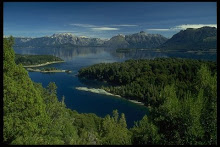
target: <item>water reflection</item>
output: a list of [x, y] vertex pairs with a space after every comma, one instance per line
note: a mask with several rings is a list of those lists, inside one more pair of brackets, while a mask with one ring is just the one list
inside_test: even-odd
[[15, 48], [15, 52], [21, 54], [48, 54], [56, 56], [61, 58], [65, 60], [66, 61], [72, 60], [75, 57], [81, 56], [82, 57], [86, 57], [91, 55], [92, 54], [99, 54], [103, 52], [104, 52], [105, 48], [101, 47], [95, 47], [97, 48], [91, 47], [81, 47], [77, 48], [68, 49], [62, 48], [25, 48], [21, 49]]
[[129, 52], [121, 53], [116, 52], [116, 49], [108, 49], [104, 47], [73, 47], [72, 49], [58, 48], [32, 48], [16, 49], [15, 47], [15, 52], [21, 54], [48, 54], [56, 56], [61, 58], [65, 60], [66, 61], [71, 61], [77, 58], [86, 58], [103, 59], [100, 61], [104, 62], [109, 60], [120, 61], [126, 60], [129, 59], [152, 59], [158, 57], [172, 57], [189, 58], [196, 59], [211, 60], [216, 61], [217, 56], [216, 53], [193, 53], [173, 52], [160, 52], [141, 50], [134, 50]]
[[136, 50], [124, 53], [119, 53], [114, 50], [109, 52], [112, 54], [112, 55], [121, 59], [153, 59], [157, 57], [167, 57], [167, 55], [163, 53], [150, 51]]

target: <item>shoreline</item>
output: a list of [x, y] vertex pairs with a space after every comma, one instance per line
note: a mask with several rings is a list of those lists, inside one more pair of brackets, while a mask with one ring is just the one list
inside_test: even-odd
[[128, 101], [138, 104], [144, 106], [144, 103], [142, 102], [138, 102], [140, 101], [128, 99]]
[[36, 72], [49, 73], [53, 73], [62, 72], [66, 72], [70, 73], [72, 71], [64, 70], [56, 70], [46, 71], [42, 71], [39, 69], [35, 69], [27, 68], [28, 71]]
[[66, 62], [64, 61], [54, 61], [52, 62], [47, 62], [42, 64], [32, 65], [22, 66], [25, 67], [39, 67], [48, 65], [52, 64]]
[[115, 95], [111, 93], [107, 92], [106, 91], [102, 89], [94, 88], [80, 87], [75, 87], [75, 89], [83, 91], [86, 91], [99, 94], [109, 95], [118, 97], [122, 97], [119, 95]]
[[129, 101], [136, 104], [144, 106], [144, 104], [145, 103], [141, 102], [134, 100], [124, 98], [119, 95], [116, 95], [108, 92], [103, 89], [94, 88], [80, 87], [75, 87], [75, 89], [83, 91], [86, 91], [99, 94], [109, 95], [119, 97]]

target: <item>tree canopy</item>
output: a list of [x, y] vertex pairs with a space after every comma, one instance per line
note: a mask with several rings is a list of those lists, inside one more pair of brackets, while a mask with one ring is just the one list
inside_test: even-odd
[[40, 83], [33, 82], [29, 77], [27, 72], [21, 64], [16, 65], [14, 60], [15, 56], [12, 46], [13, 44], [13, 38], [3, 39], [3, 144], [30, 145], [59, 145], [88, 144], [113, 145], [136, 144], [158, 144], [169, 145], [173, 144], [192, 145], [217, 145], [217, 80], [216, 63], [194, 60], [172, 59], [138, 60], [129, 60], [123, 63], [104, 64], [100, 64], [81, 69], [79, 72], [81, 77], [94, 78], [101, 80], [106, 80], [110, 83], [112, 83], [112, 87], [104, 87], [113, 93], [117, 93], [128, 98], [133, 97], [146, 103], [149, 109], [150, 114], [134, 124], [134, 128], [127, 129], [126, 117], [123, 113], [119, 114], [117, 110], [113, 111], [112, 115], [108, 115], [103, 118], [97, 116], [91, 113], [78, 113], [77, 111], [66, 108], [65, 101], [65, 95], [60, 102], [57, 97], [57, 88], [56, 84], [52, 82], [44, 89]]

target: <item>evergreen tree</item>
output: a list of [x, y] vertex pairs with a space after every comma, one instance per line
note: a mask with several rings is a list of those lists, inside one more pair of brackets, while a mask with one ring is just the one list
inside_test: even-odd
[[115, 110], [113, 110], [113, 119], [115, 123], [118, 123], [119, 115], [117, 109]]
[[45, 143], [43, 137], [44, 132], [45, 134], [46, 124], [48, 117], [45, 111], [45, 105], [42, 98], [40, 96], [39, 91], [35, 89], [33, 83], [28, 76], [27, 71], [20, 65], [16, 66], [14, 62], [14, 53], [12, 47], [13, 43], [12, 42], [12, 38], [4, 39], [3, 62], [3, 70], [4, 68], [3, 77], [3, 81], [4, 79], [3, 86], [4, 90], [3, 95], [4, 107], [3, 122], [4, 120], [3, 132], [4, 142], [14, 144], [41, 144]]
[[126, 121], [124, 113], [122, 113], [120, 119], [119, 118], [119, 123], [122, 128], [127, 128], [127, 127]]
[[63, 96], [61, 101], [61, 105], [64, 107], [66, 107], [65, 100], [65, 96]]

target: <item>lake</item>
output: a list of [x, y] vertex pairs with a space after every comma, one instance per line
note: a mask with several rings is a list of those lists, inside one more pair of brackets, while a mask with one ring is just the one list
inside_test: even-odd
[[172, 57], [191, 58], [208, 60], [212, 60], [216, 61], [216, 53], [208, 54], [183, 53], [179, 52], [166, 53], [147, 51], [142, 50], [125, 53], [118, 53], [114, 50], [106, 49], [102, 47], [79, 47], [81, 48], [65, 49], [55, 49], [33, 48], [15, 49], [15, 53], [22, 54], [48, 54], [56, 56], [61, 58], [66, 61], [63, 63], [48, 65], [45, 67], [54, 67], [58, 69], [69, 70], [73, 73], [51, 73], [29, 72], [29, 75], [32, 80], [36, 82], [42, 83], [43, 87], [45, 87], [51, 82], [55, 82], [58, 88], [57, 91], [58, 99], [61, 100], [62, 96], [65, 95], [65, 102], [67, 107], [80, 113], [94, 113], [100, 117], [104, 117], [108, 114], [112, 114], [113, 110], [117, 109], [119, 113], [124, 113], [127, 121], [127, 124], [129, 128], [133, 126], [135, 121], [141, 120], [143, 116], [148, 114], [148, 109], [144, 106], [139, 105], [131, 102], [122, 98], [117, 97], [98, 94], [79, 90], [75, 89], [75, 87], [91, 87], [98, 88], [102, 83], [97, 81], [85, 80], [80, 79], [76, 76], [75, 76], [80, 68], [103, 62], [108, 63], [117, 62], [121, 62], [130, 59], [152, 59], [158, 57]]

